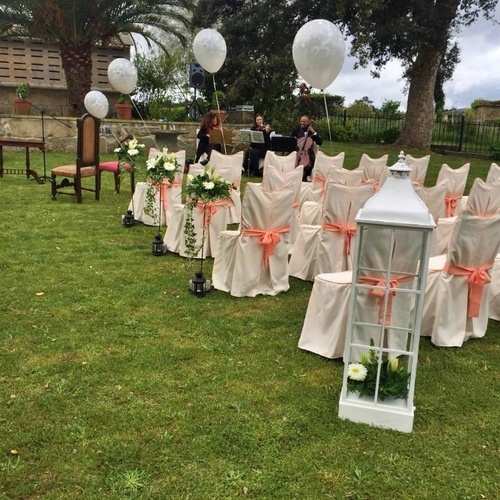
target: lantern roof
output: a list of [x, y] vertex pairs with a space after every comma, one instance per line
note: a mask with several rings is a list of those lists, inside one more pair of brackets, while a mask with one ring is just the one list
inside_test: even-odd
[[364, 206], [358, 213], [356, 219], [356, 223], [366, 223], [412, 227], [418, 227], [432, 229], [436, 227], [433, 217], [429, 212], [425, 204], [414, 190], [410, 176], [411, 168], [406, 162], [404, 152], [401, 150], [396, 164], [390, 167], [390, 175], [376, 194], [367, 201]]

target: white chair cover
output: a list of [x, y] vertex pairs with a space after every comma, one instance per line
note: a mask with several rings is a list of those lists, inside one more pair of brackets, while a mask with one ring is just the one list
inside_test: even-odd
[[451, 231], [449, 224], [443, 223], [439, 224], [445, 215], [445, 205], [444, 201], [447, 191], [448, 180], [446, 179], [432, 187], [425, 187], [418, 183], [414, 182], [413, 185], [415, 191], [425, 204], [432, 215], [436, 224], [436, 228], [433, 233], [430, 256], [439, 255], [446, 252], [446, 248], [451, 235]]
[[[229, 211], [232, 203], [225, 200], [217, 201], [206, 206], [201, 205], [194, 209], [193, 214], [193, 220], [194, 224], [197, 229], [196, 236], [197, 241], [196, 244], [200, 246], [203, 235], [203, 227], [205, 227], [205, 239], [203, 249], [203, 257], [215, 256], [218, 236], [220, 232], [226, 229], [230, 219]], [[185, 204], [173, 204], [171, 212], [171, 218], [164, 237], [164, 245], [167, 250], [173, 253], [178, 253], [184, 257], [188, 256], [186, 252], [184, 229], [186, 209]], [[217, 171], [224, 179], [229, 180], [232, 174], [232, 166], [220, 167]], [[190, 169], [190, 173], [195, 176], [203, 172], [205, 167], [200, 164], [193, 164]], [[201, 258], [202, 251], [200, 250], [195, 258]]]
[[495, 182], [500, 180], [500, 167], [499, 165], [495, 163], [491, 163], [487, 176], [486, 181], [488, 183]]
[[297, 159], [297, 153], [293, 152], [285, 156], [280, 156], [272, 151], [268, 150], [264, 159], [264, 172], [265, 168], [268, 164], [271, 164], [278, 168], [281, 171], [290, 171], [294, 169], [296, 165]]
[[240, 222], [241, 216], [241, 193], [240, 189], [241, 181], [241, 165], [243, 161], [243, 151], [232, 155], [225, 155], [213, 149], [211, 154], [211, 158], [207, 167], [200, 164], [194, 164], [190, 166], [190, 173], [195, 176], [201, 174], [205, 168], [215, 167], [216, 172], [233, 185], [231, 192], [231, 196], [232, 204], [229, 208], [229, 224], [236, 224]]
[[419, 158], [414, 157], [408, 153], [405, 158], [408, 165], [411, 167], [410, 178], [413, 182], [422, 185], [424, 184], [425, 178], [429, 163], [430, 159], [430, 154]]
[[277, 168], [269, 164], [264, 173], [262, 184], [262, 188], [267, 191], [278, 191], [291, 182], [295, 187], [295, 191], [293, 204], [290, 208], [292, 215], [290, 227], [290, 252], [294, 244], [298, 233], [299, 223], [299, 202], [301, 191], [303, 171], [304, 167], [300, 166], [296, 167], [292, 172], [280, 172]]
[[334, 181], [341, 184], [348, 186], [359, 186], [363, 182], [364, 170], [359, 168], [352, 170], [341, 168], [330, 169], [328, 181]]
[[[129, 205], [128, 209], [133, 211], [135, 220], [139, 221], [146, 225], [156, 226], [159, 225], [168, 225], [171, 221], [171, 212], [173, 205], [182, 201], [182, 186], [183, 174], [186, 156], [185, 150], [181, 150], [175, 153], [177, 160], [181, 166], [180, 170], [176, 173], [174, 181], [171, 184], [166, 181], [162, 183], [161, 189], [156, 188], [154, 210], [154, 218], [144, 212], [149, 182], [141, 182], [137, 183], [133, 197]], [[161, 151], [155, 148], [150, 148], [148, 155], [148, 160], [161, 153]]]
[[422, 335], [431, 336], [431, 341], [437, 346], [460, 347], [466, 339], [483, 337], [486, 331], [489, 313], [489, 284], [491, 271], [500, 243], [500, 213], [493, 216], [482, 217], [466, 209], [456, 221], [446, 257], [440, 256], [430, 259], [422, 324]]
[[354, 246], [356, 226], [355, 219], [358, 211], [373, 194], [373, 180], [359, 186], [346, 186], [333, 181], [329, 181], [323, 208], [323, 217], [321, 225], [300, 225], [298, 236], [292, 251], [292, 256], [290, 260], [290, 275], [305, 280], [312, 281], [317, 274], [323, 273], [344, 271], [351, 268], [351, 256]]
[[336, 155], [332, 156], [327, 156], [323, 151], [318, 151], [316, 154], [314, 167], [313, 170], [313, 175], [316, 168], [324, 173], [324, 170], [328, 171], [329, 167], [335, 166], [336, 167], [342, 168], [344, 162], [345, 156], [345, 152], [341, 152]]
[[[330, 359], [342, 357], [344, 353], [348, 313], [352, 279], [352, 271], [318, 274], [315, 278], [298, 346], [302, 349], [310, 351]], [[413, 279], [404, 280], [397, 273], [415, 273], [421, 247], [410, 239], [407, 231], [395, 232], [395, 239], [391, 247], [390, 242], [390, 231], [377, 228], [378, 239], [365, 240], [365, 243], [370, 245], [370, 251], [362, 251], [365, 259], [360, 263], [361, 267], [373, 269], [386, 269], [389, 255], [392, 255], [394, 278], [399, 280], [398, 288], [391, 288], [394, 292], [390, 317], [386, 316], [386, 324], [402, 328], [408, 327], [412, 319], [409, 313], [412, 305], [409, 294], [398, 293], [398, 289], [413, 288]], [[378, 325], [382, 310], [378, 298], [367, 291], [356, 296], [358, 314], [362, 314], [362, 317], [356, 317], [357, 321]], [[386, 334], [385, 345], [399, 350], [407, 348], [407, 335], [390, 328], [385, 328]], [[372, 336], [377, 344], [381, 328], [374, 326]], [[353, 339], [367, 344], [370, 339], [357, 339], [355, 335]], [[378, 275], [373, 275], [373, 279], [381, 279]]]
[[451, 168], [447, 164], [443, 164], [439, 172], [436, 184], [445, 179], [448, 179], [448, 183], [447, 194], [445, 199], [446, 213], [446, 217], [451, 217], [455, 215], [460, 215], [460, 210], [461, 206], [459, 202], [463, 195], [465, 188], [470, 167], [470, 163], [466, 163], [462, 167], [455, 169]]
[[259, 294], [274, 295], [289, 289], [288, 259], [290, 222], [292, 213], [290, 209], [293, 203], [296, 187], [290, 183], [278, 191], [265, 191], [260, 184], [247, 183], [243, 199], [240, 231], [224, 231], [220, 233], [213, 269], [213, 287], [239, 297], [248, 296], [253, 297]]
[[363, 153], [360, 159], [358, 167], [359, 169], [372, 168], [378, 170], [378, 168], [387, 166], [388, 154], [383, 155], [378, 158], [373, 158], [368, 155]]

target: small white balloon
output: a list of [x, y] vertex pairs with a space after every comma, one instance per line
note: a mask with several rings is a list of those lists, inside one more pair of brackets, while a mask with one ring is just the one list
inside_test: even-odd
[[329, 21], [325, 20], [314, 20], [307, 23], [299, 29], [294, 39], [292, 50], [294, 63], [299, 74], [308, 84], [315, 88], [324, 89], [330, 85], [338, 75], [344, 62], [345, 56], [345, 43], [339, 28]]
[[225, 60], [227, 53], [227, 48], [226, 43], [223, 37], [218, 31], [211, 29], [204, 29], [197, 34], [193, 42], [193, 52], [198, 63], [209, 73], [216, 73], [222, 66]]
[[133, 63], [124, 58], [119, 58], [114, 60], [109, 64], [107, 72], [109, 81], [114, 88], [123, 94], [130, 94], [136, 87], [138, 77], [137, 70]]
[[98, 91], [91, 91], [86, 94], [84, 101], [84, 105], [87, 111], [94, 116], [99, 119], [105, 118], [108, 112], [109, 106], [108, 100], [104, 94]]

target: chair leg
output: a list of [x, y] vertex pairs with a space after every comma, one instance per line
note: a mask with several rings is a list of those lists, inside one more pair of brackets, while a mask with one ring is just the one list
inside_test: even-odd
[[134, 195], [135, 191], [135, 174], [133, 168], [132, 168], [130, 173], [131, 187], [131, 192], [132, 196]]
[[54, 201], [56, 198], [57, 193], [56, 180], [56, 176], [55, 174], [51, 174], [52, 179], [51, 186], [51, 196]]
[[115, 189], [115, 193], [118, 194], [120, 193], [120, 174], [119, 169], [118, 171], [114, 173]]
[[79, 177], [75, 177], [74, 182], [74, 188], [77, 199], [77, 203], [81, 204], [82, 202], [82, 195], [81, 182], [81, 178]]

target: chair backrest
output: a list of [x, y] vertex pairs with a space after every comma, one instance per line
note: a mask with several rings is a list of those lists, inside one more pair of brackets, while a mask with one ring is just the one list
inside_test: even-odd
[[304, 167], [300, 166], [289, 172], [281, 172], [273, 165], [269, 164], [265, 169], [262, 184], [262, 189], [269, 191], [277, 191], [282, 189], [286, 184], [292, 183], [295, 188], [294, 203], [298, 203], [301, 194], [303, 171]]
[[475, 214], [467, 209], [458, 217], [454, 226], [448, 247], [447, 260], [449, 264], [467, 268], [474, 268], [493, 263], [498, 252], [500, 244], [500, 212], [492, 216], [484, 217]]
[[350, 226], [355, 226], [355, 218], [359, 210], [363, 207], [367, 200], [373, 196], [373, 181], [369, 181], [363, 184], [356, 186], [352, 186], [341, 184], [334, 180], [329, 180], [323, 206], [323, 221], [337, 224], [341, 223]]
[[273, 165], [282, 171], [290, 171], [294, 169], [297, 161], [297, 154], [295, 151], [285, 156], [278, 156], [275, 152], [268, 150], [264, 159], [264, 169], [269, 164]]
[[216, 172], [220, 168], [230, 167], [232, 170], [232, 177], [230, 181], [236, 186], [239, 186], [241, 182], [241, 175], [244, 153], [244, 151], [229, 155], [223, 154], [214, 149], [211, 154], [210, 159], [209, 166], [215, 166]]
[[326, 173], [328, 172], [329, 168], [333, 166], [341, 168], [344, 162], [345, 154], [343, 151], [334, 156], [329, 156], [322, 152], [323, 151], [318, 151], [316, 155], [313, 173], [313, 175], [316, 173], [322, 177], [326, 178]]
[[447, 191], [448, 180], [446, 179], [431, 187], [425, 187], [418, 183], [412, 183], [415, 191], [425, 204], [432, 215], [436, 224], [441, 217], [445, 217], [445, 198]]
[[84, 167], [93, 166], [97, 168], [99, 164], [99, 136], [100, 120], [89, 113], [87, 113], [77, 120], [77, 169]]
[[360, 159], [359, 163], [358, 168], [362, 169], [370, 165], [374, 167], [377, 166], [387, 166], [388, 156], [388, 154], [382, 155], [381, 157], [377, 158], [373, 158], [368, 155], [363, 153]]
[[248, 229], [271, 230], [280, 228], [290, 226], [292, 216], [292, 212], [288, 207], [292, 207], [295, 193], [295, 188], [292, 183], [286, 185], [279, 190], [273, 191], [269, 191], [262, 188], [261, 184], [247, 182], [242, 202], [242, 210], [241, 229]]
[[330, 170], [328, 180], [331, 181], [335, 181], [338, 183], [343, 184], [347, 186], [356, 186], [360, 185], [363, 181], [364, 169], [359, 169], [350, 170], [342, 168], [332, 168]]
[[475, 214], [486, 217], [496, 214], [500, 209], [500, 181], [488, 183], [479, 178], [476, 178], [470, 190], [467, 202], [467, 208]]
[[428, 167], [430, 159], [430, 154], [419, 158], [414, 157], [407, 153], [406, 158], [407, 164], [411, 167], [410, 178], [411, 181], [423, 185]]
[[437, 183], [445, 179], [448, 179], [448, 189], [447, 196], [462, 196], [465, 188], [470, 167], [470, 163], [466, 163], [461, 167], [454, 169], [446, 164], [442, 165], [437, 178]]
[[486, 181], [488, 183], [495, 182], [499, 180], [500, 180], [500, 167], [499, 165], [495, 163], [491, 163], [487, 176]]

